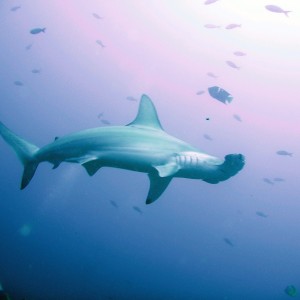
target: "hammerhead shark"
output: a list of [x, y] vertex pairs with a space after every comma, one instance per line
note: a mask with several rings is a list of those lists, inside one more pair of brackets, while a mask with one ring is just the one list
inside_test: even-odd
[[91, 177], [102, 167], [111, 167], [147, 173], [150, 180], [150, 187], [145, 204], [150, 204], [159, 198], [174, 177], [197, 179], [213, 184], [224, 181], [238, 173], [244, 167], [245, 159], [242, 154], [229, 154], [222, 159], [203, 153], [187, 143], [168, 134], [163, 130], [154, 105], [147, 95], [142, 95], [137, 115], [134, 121], [125, 126], [116, 126], [98, 127], [77, 132], [57, 138], [51, 143], [40, 148], [18, 136], [0, 122], [0, 134], [7, 143], [13, 148], [24, 167], [23, 175], [21, 183], [21, 190], [29, 184], [34, 175], [39, 163], [46, 161], [52, 163], [55, 170], [62, 162], [80, 163], [85, 169]]

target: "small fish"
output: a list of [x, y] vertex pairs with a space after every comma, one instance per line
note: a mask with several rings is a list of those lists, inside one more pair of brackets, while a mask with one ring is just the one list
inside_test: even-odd
[[208, 71], [207, 76], [214, 78], [218, 78], [218, 76], [217, 76], [213, 73], [211, 72], [209, 72]]
[[225, 90], [217, 86], [213, 86], [208, 88], [208, 93], [209, 91], [210, 96], [219, 101], [225, 104], [230, 103], [233, 99], [232, 95], [230, 94]]
[[216, 2], [219, 0], [207, 0], [203, 3], [206, 5], [208, 5]]
[[208, 140], [212, 141], [213, 140], [209, 135], [205, 134], [204, 133], [203, 137]]
[[104, 113], [105, 112], [102, 112], [98, 114], [97, 118], [100, 119], [103, 117]]
[[235, 114], [234, 113], [233, 118], [240, 122], [242, 122], [242, 120], [239, 115]]
[[236, 28], [241, 27], [241, 24], [229, 24], [224, 28], [228, 29], [232, 29]]
[[30, 71], [34, 74], [38, 74], [42, 71], [39, 69], [33, 69]]
[[21, 6], [15, 6], [10, 9], [10, 10], [14, 12], [21, 8]]
[[216, 25], [212, 24], [205, 24], [204, 27], [210, 29], [220, 28], [221, 26]]
[[133, 101], [139, 101], [137, 99], [131, 96], [127, 96], [126, 99], [126, 100]]
[[109, 200], [110, 204], [116, 208], [120, 207], [118, 205], [115, 201], [111, 200], [110, 201]]
[[228, 245], [232, 247], [234, 246], [233, 242], [228, 238], [223, 238], [223, 241]]
[[297, 290], [295, 286], [291, 285], [290, 285], [286, 287], [284, 291], [285, 293], [291, 297], [296, 297], [297, 295]]
[[14, 84], [17, 86], [23, 86], [24, 85], [23, 82], [22, 82], [18, 80], [13, 82], [15, 83]]
[[141, 214], [143, 214], [143, 212], [139, 207], [135, 206], [131, 207], [136, 211]]
[[274, 179], [273, 177], [273, 181], [278, 182], [283, 182], [286, 180], [284, 179], [279, 177], [275, 177]]
[[234, 55], [239, 56], [246, 56], [247, 54], [243, 52], [239, 51], [237, 51], [233, 52]]
[[268, 184], [273, 185], [274, 184], [271, 180], [267, 178], [263, 178], [263, 181]]
[[101, 119], [101, 122], [106, 125], [112, 124], [110, 122], [110, 121], [103, 119]]
[[269, 216], [264, 213], [260, 211], [257, 211], [256, 214], [257, 215], [261, 217], [266, 218]]
[[197, 95], [201, 95], [205, 93], [205, 91], [203, 90], [201, 90], [196, 93]]
[[231, 61], [226, 61], [227, 65], [233, 68], [238, 70], [239, 69], [241, 68], [239, 67], [234, 63]]
[[285, 17], [288, 17], [288, 13], [292, 12], [290, 11], [283, 10], [282, 8], [281, 8], [275, 5], [266, 5], [265, 8], [270, 11], [272, 12], [279, 13], [283, 13], [287, 16]]
[[101, 20], [99, 19], [104, 19], [96, 13], [92, 13], [92, 16], [95, 18]]
[[46, 28], [33, 28], [35, 29], [31, 29], [30, 32], [32, 34], [38, 34], [42, 32], [45, 33]]
[[101, 40], [96, 40], [96, 43], [102, 47], [103, 49], [105, 46], [102, 42]]
[[280, 150], [276, 152], [278, 155], [287, 156], [292, 156], [293, 154], [293, 153], [285, 151], [286, 150]]
[[31, 43], [32, 44], [28, 44], [25, 48], [26, 50], [30, 50], [33, 44]]

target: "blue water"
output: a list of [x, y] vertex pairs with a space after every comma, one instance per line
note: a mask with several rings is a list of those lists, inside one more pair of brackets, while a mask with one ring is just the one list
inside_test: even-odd
[[[0, 120], [9, 128], [30, 142], [41, 147], [66, 134], [91, 127], [129, 124], [136, 115], [140, 96], [145, 93], [153, 100], [163, 127], [169, 133], [212, 155], [222, 158], [229, 153], [243, 153], [246, 158], [245, 168], [233, 178], [213, 186], [200, 180], [174, 179], [163, 195], [152, 205], [145, 204], [150, 182], [145, 174], [118, 169], [104, 168], [91, 178], [80, 165], [63, 163], [55, 170], [47, 163], [41, 164], [26, 190], [19, 191], [22, 167], [15, 154], [1, 138], [0, 145], [0, 283], [12, 299], [107, 299], [111, 300], [136, 299], [209, 299], [289, 299], [284, 289], [291, 284], [300, 290], [299, 187], [299, 103], [298, 94], [300, 45], [297, 38], [300, 16], [300, 7], [297, 1], [278, 1], [271, 3], [292, 11], [288, 16], [266, 10], [264, 1], [217, 1], [208, 5], [201, 1], [92, 1], [46, 1], [0, 1], [0, 67]], [[209, 96], [207, 88], [219, 86], [234, 96], [232, 102], [226, 105]], [[34, 28], [46, 28], [45, 32], [29, 33]], [[281, 150], [291, 152], [293, 156], [276, 154]], [[227, 24], [243, 24], [228, 31]], [[246, 56], [234, 56], [235, 51], [242, 51]], [[231, 67], [226, 61], [232, 61], [238, 68]], [[206, 28], [205, 23], [221, 27]]]

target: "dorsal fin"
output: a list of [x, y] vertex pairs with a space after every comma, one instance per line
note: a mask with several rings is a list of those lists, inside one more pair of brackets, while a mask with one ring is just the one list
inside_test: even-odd
[[161, 125], [157, 114], [156, 109], [150, 98], [146, 95], [144, 93], [141, 98], [137, 115], [133, 122], [130, 123], [126, 126], [137, 126], [146, 127], [159, 130], [163, 130], [162, 126]]

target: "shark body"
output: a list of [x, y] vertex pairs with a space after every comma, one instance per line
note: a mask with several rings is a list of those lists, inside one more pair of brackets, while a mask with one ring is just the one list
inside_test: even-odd
[[81, 131], [58, 138], [53, 142], [41, 148], [30, 143], [15, 134], [0, 122], [0, 134], [4, 139], [14, 150], [24, 166], [24, 170], [21, 185], [22, 190], [28, 185], [35, 173], [37, 166], [44, 161], [52, 163], [55, 170], [62, 162], [80, 163], [91, 177], [102, 167], [112, 167], [147, 173], [151, 182], [146, 202], [150, 204], [159, 198], [174, 177], [198, 179], [214, 184], [226, 180], [239, 172], [245, 164], [244, 156], [240, 154], [229, 154], [222, 159], [203, 153], [187, 143], [166, 133], [161, 126], [155, 107], [148, 96], [143, 95], [140, 102], [138, 113], [134, 121], [125, 126], [100, 127]]

